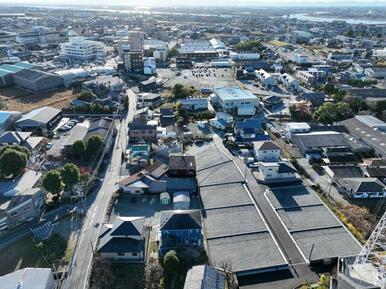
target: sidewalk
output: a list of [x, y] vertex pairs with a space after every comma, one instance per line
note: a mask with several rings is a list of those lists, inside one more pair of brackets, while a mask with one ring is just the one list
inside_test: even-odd
[[313, 168], [305, 158], [299, 158], [301, 159], [297, 159], [297, 163], [307, 172], [314, 184], [318, 184], [321, 188], [323, 192], [336, 202], [338, 206], [343, 207], [349, 205], [351, 204], [344, 198], [342, 194], [338, 192], [336, 188], [333, 185], [332, 186], [324, 175], [319, 175]]

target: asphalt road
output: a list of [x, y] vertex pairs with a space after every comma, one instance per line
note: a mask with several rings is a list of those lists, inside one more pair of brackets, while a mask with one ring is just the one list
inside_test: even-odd
[[113, 145], [110, 162], [106, 170], [103, 181], [100, 186], [98, 191], [90, 195], [87, 200], [87, 211], [86, 216], [83, 221], [83, 225], [81, 229], [71, 264], [69, 266], [68, 274], [63, 284], [62, 288], [67, 289], [84, 289], [89, 287], [89, 279], [92, 269], [93, 253], [96, 249], [96, 246], [101, 225], [105, 220], [109, 202], [113, 194], [118, 188], [117, 182], [120, 180], [120, 172], [122, 151], [126, 148], [127, 142], [127, 131], [128, 123], [133, 119], [136, 103], [136, 97], [133, 91], [128, 90], [129, 102], [129, 110], [125, 118], [121, 121], [116, 122], [118, 132], [116, 138], [112, 139]]

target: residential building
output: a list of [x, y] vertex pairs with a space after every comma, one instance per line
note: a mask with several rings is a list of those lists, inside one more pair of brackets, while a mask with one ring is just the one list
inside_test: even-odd
[[16, 121], [21, 118], [21, 112], [15, 111], [0, 111], [0, 134], [2, 134], [6, 131], [10, 130], [13, 126]]
[[340, 190], [347, 194], [350, 197], [355, 199], [376, 198], [381, 198], [386, 197], [386, 186], [379, 179], [375, 178], [362, 178], [342, 178], [337, 181]]
[[217, 112], [216, 115], [216, 117], [210, 120], [210, 124], [214, 127], [221, 130], [224, 130], [228, 128], [232, 125], [233, 121], [233, 117], [230, 115], [224, 112]]
[[145, 217], [125, 217], [119, 216], [114, 223], [108, 223], [103, 225], [99, 239], [99, 243], [97, 251], [101, 256], [103, 258], [130, 262], [143, 262], [145, 255], [145, 242], [144, 229]]
[[258, 161], [271, 162], [279, 161], [282, 150], [275, 144], [271, 141], [255, 141], [257, 142], [253, 142], [253, 150], [255, 158]]
[[256, 118], [250, 118], [252, 119], [247, 119], [240, 121], [236, 121], [234, 125], [234, 132], [235, 138], [237, 143], [252, 143], [253, 141], [257, 141], [266, 140], [270, 138], [264, 134], [264, 131], [262, 127], [261, 120]]
[[298, 70], [296, 73], [296, 75], [299, 79], [305, 83], [310, 85], [314, 85], [316, 83], [316, 79], [314, 75], [308, 71], [302, 70]]
[[299, 91], [300, 89], [300, 82], [296, 79], [290, 75], [286, 73], [285, 73], [281, 75], [280, 78], [281, 81], [287, 89], [295, 91]]
[[302, 122], [291, 122], [286, 124], [286, 130], [290, 138], [291, 134], [304, 133], [310, 132], [311, 128], [308, 123]]
[[43, 142], [44, 137], [35, 137], [30, 135], [33, 133], [29, 132], [11, 131], [7, 131], [0, 136], [0, 146], [7, 145], [20, 145], [25, 147], [29, 149], [30, 150], [34, 150], [38, 148]]
[[85, 63], [100, 63], [104, 64], [105, 62], [106, 54], [105, 47], [103, 43], [86, 39], [85, 37], [78, 36], [76, 37], [70, 37], [68, 42], [61, 44], [61, 51], [60, 53], [62, 58], [67, 61], [71, 64], [78, 63], [84, 64]]
[[45, 203], [45, 199], [43, 190], [38, 188], [32, 188], [17, 193], [11, 197], [4, 203], [0, 207], [0, 230], [7, 228], [12, 229], [20, 225], [25, 222], [28, 222], [34, 219], [40, 217]]
[[57, 288], [53, 276], [53, 274], [50, 268], [31, 268], [27, 267], [8, 274], [0, 276], [0, 289], [13, 289], [15, 288], [20, 289], [52, 289]]
[[232, 86], [230, 87], [225, 87], [214, 89], [214, 95], [216, 96], [212, 97], [212, 101], [219, 104], [225, 112], [229, 112], [237, 115], [248, 116], [254, 115], [257, 107], [259, 107], [259, 99], [253, 94], [250, 91], [241, 89], [240, 87]]
[[128, 44], [130, 48], [130, 50], [135, 51], [142, 51], [144, 48], [144, 33], [141, 31], [129, 31], [128, 36]]
[[163, 102], [161, 95], [156, 93], [139, 93], [137, 99], [137, 105], [139, 108], [143, 108], [148, 107], [152, 109], [157, 107], [161, 105]]
[[56, 44], [59, 40], [59, 33], [56, 31], [54, 29], [42, 26], [33, 26], [30, 31], [22, 33], [19, 33], [16, 37], [16, 42], [21, 45], [24, 46], [31, 46], [38, 45], [43, 47], [47, 46], [51, 44]]
[[195, 177], [196, 175], [196, 168], [195, 157], [193, 156], [184, 155], [180, 154], [170, 154], [169, 157], [169, 166], [168, 173], [167, 173], [169, 177], [178, 178], [186, 178]]
[[123, 53], [123, 59], [125, 70], [128, 72], [144, 72], [144, 68], [143, 51], [124, 50]]
[[203, 245], [201, 218], [201, 214], [199, 210], [194, 210], [190, 211], [162, 211], [160, 218], [160, 254], [165, 255], [168, 251], [176, 249], [180, 247], [188, 247], [201, 249]]
[[224, 272], [220, 271], [213, 267], [206, 265], [200, 265], [196, 266], [193, 266], [187, 273], [185, 280], [184, 289], [226, 289], [226, 280]]
[[160, 120], [159, 118], [160, 126], [163, 127], [167, 127], [171, 125], [175, 125], [176, 123], [176, 119], [173, 110], [174, 109], [162, 108], [160, 110]]
[[369, 163], [366, 168], [365, 171], [366, 176], [370, 177], [374, 177], [379, 179], [380, 180], [385, 184], [386, 184], [386, 159], [376, 159], [378, 160], [374, 160]]
[[130, 124], [129, 125], [129, 138], [130, 142], [131, 142], [141, 141], [152, 142], [157, 140], [157, 127], [156, 125], [148, 124], [144, 121], [142, 120], [135, 120]]
[[258, 163], [259, 174], [257, 172], [257, 179], [263, 183], [286, 182], [293, 180], [296, 180], [296, 170], [293, 166], [289, 161], [267, 162], [262, 162], [262, 161]]
[[292, 60], [296, 63], [302, 65], [307, 64], [309, 62], [308, 57], [307, 55], [303, 55], [298, 53], [294, 53], [296, 54], [293, 54]]
[[144, 59], [144, 63], [143, 65], [144, 69], [143, 71], [145, 75], [151, 75], [156, 74], [156, 59], [153, 57], [145, 57]]
[[143, 92], [148, 92], [155, 91], [157, 88], [157, 82], [155, 77], [150, 77], [150, 78], [139, 83], [139, 90]]
[[255, 75], [258, 80], [264, 85], [269, 87], [277, 84], [277, 78], [275, 77], [271, 74], [262, 69], [255, 71]]
[[64, 83], [62, 79], [59, 75], [52, 73], [42, 71], [33, 69], [23, 69], [13, 75], [15, 85], [23, 89], [35, 92], [41, 92], [46, 91], [53, 90], [64, 85]]
[[58, 109], [46, 106], [34, 110], [24, 115], [20, 119], [15, 122], [17, 129], [23, 131], [51, 131], [58, 123], [62, 117], [62, 111]]
[[93, 91], [96, 95], [101, 96], [102, 96], [109, 92], [118, 93], [122, 92], [124, 90], [125, 86], [124, 82], [118, 77], [114, 76], [107, 75], [97, 76], [96, 78], [82, 83], [82, 88], [85, 90], [89, 90]]
[[204, 110], [208, 110], [208, 100], [205, 98], [189, 98], [185, 99], [181, 99], [177, 101], [180, 103], [181, 103], [182, 110], [183, 109], [193, 111]]

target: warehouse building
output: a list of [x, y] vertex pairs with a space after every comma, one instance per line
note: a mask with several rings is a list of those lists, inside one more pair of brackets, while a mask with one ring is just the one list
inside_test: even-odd
[[51, 131], [60, 120], [62, 118], [62, 114], [61, 110], [47, 106], [40, 108], [36, 109], [22, 116], [22, 118], [15, 122], [18, 130], [25, 131]]
[[63, 79], [59, 75], [52, 73], [45, 72], [33, 69], [23, 69], [13, 75], [15, 85], [19, 87], [30, 91], [37, 92], [48, 91], [57, 88], [64, 85]]
[[17, 62], [19, 63], [11, 64], [4, 64], [0, 65], [0, 87], [9, 86], [10, 86], [14, 84], [14, 77], [13, 79], [14, 74], [22, 70], [32, 68], [32, 64], [25, 62]]

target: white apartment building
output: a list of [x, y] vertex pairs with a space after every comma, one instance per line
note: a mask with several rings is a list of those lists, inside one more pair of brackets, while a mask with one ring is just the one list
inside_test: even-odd
[[61, 44], [61, 56], [70, 60], [70, 62], [75, 61], [73, 62], [91, 63], [89, 62], [104, 63], [105, 61], [106, 53], [104, 44], [100, 42], [88, 40], [86, 38], [77, 36], [79, 37], [70, 37], [68, 42]]

